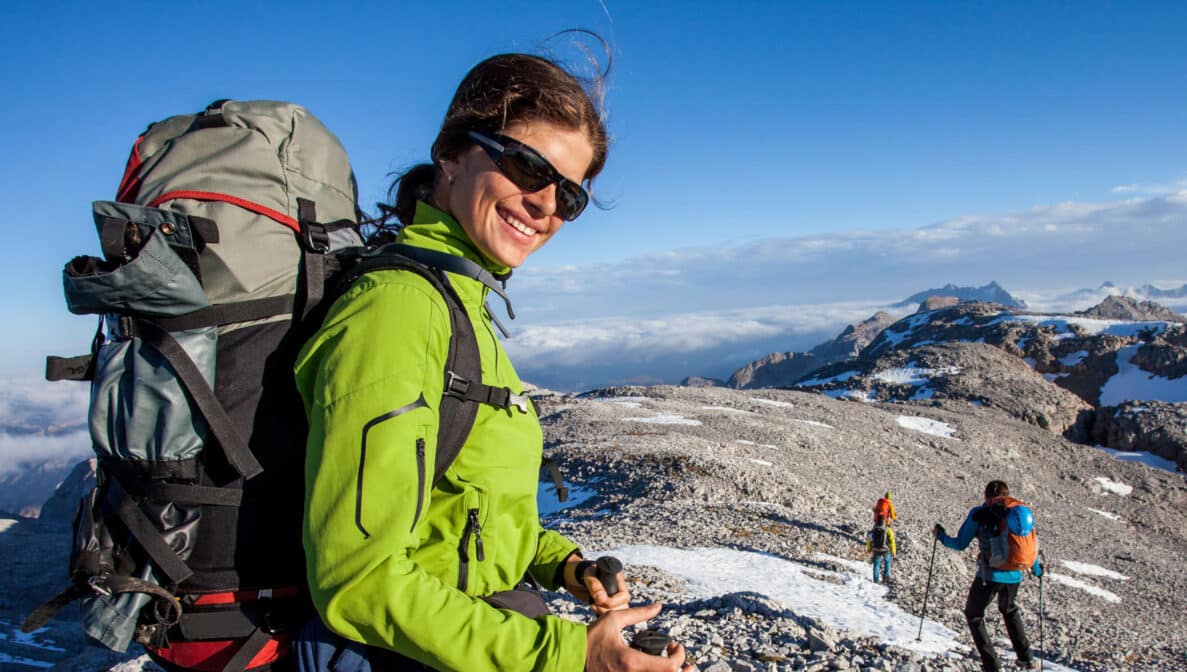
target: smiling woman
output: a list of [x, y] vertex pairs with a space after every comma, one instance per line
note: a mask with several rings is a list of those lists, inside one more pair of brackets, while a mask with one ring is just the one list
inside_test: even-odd
[[[304, 541], [311, 595], [319, 615], [305, 629], [298, 646], [303, 670], [329, 669], [349, 656], [374, 669], [498, 670], [502, 669], [678, 671], [684, 664], [684, 647], [670, 643], [667, 657], [650, 656], [625, 646], [620, 630], [658, 614], [658, 605], [630, 609], [626, 578], [618, 574], [619, 591], [610, 597], [573, 542], [540, 526], [536, 495], [543, 448], [539, 419], [493, 328], [484, 300], [496, 285], [587, 207], [587, 186], [606, 163], [607, 135], [596, 100], [577, 78], [550, 60], [526, 54], [502, 54], [478, 63], [460, 83], [431, 151], [432, 162], [413, 167], [393, 184], [394, 202], [383, 214], [399, 218], [398, 228], [377, 221], [372, 243], [392, 242], [368, 254], [378, 260], [387, 248], [424, 264], [421, 268], [370, 266], [331, 308], [322, 326], [297, 359], [296, 378], [309, 418]], [[589, 626], [552, 615], [536, 591], [525, 588], [525, 581], [567, 591], [588, 602], [601, 617]]]

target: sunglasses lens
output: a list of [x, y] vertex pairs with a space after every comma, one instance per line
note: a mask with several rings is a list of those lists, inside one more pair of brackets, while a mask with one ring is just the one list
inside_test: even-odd
[[525, 151], [520, 148], [510, 148], [503, 153], [500, 166], [507, 177], [518, 186], [529, 191], [537, 191], [546, 187], [552, 180], [552, 173], [551, 166], [541, 157], [534, 153]]
[[562, 218], [570, 221], [579, 216], [586, 206], [588, 199], [586, 192], [578, 185], [567, 181], [560, 184], [557, 189], [558, 213]]

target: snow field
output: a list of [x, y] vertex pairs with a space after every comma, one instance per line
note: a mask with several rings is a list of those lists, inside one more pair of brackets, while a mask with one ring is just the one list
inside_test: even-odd
[[1113, 493], [1119, 496], [1127, 496], [1132, 493], [1132, 486], [1119, 482], [1103, 476], [1093, 478], [1093, 482], [1098, 483], [1103, 492]]
[[[751, 592], [763, 595], [798, 614], [805, 615], [839, 630], [876, 637], [898, 647], [934, 655], [945, 654], [959, 648], [955, 632], [934, 621], [924, 621], [922, 641], [916, 641], [920, 623], [919, 617], [903, 612], [896, 604], [885, 600], [887, 589], [869, 580], [867, 567], [862, 562], [838, 560], [847, 566], [860, 566], [860, 573], [836, 572], [807, 567], [795, 562], [764, 554], [720, 548], [683, 549], [646, 545], [634, 545], [594, 553], [590, 555], [614, 555], [627, 564], [654, 566], [684, 578], [691, 598], [700, 599], [736, 592]], [[819, 580], [812, 576], [827, 576], [830, 580]]]
[[1116, 521], [1120, 521], [1122, 517], [1117, 514], [1111, 512], [1090, 508], [1086, 509], [1110, 520]]
[[954, 437], [956, 430], [946, 423], [926, 418], [915, 416], [899, 416], [895, 419], [900, 426], [909, 429], [932, 435], [956, 440]]
[[1121, 602], [1121, 598], [1110, 591], [1098, 587], [1076, 578], [1048, 571], [1044, 573], [1044, 577], [1063, 585], [1081, 590], [1092, 595], [1099, 597], [1113, 603], [1117, 603]]
[[1072, 571], [1081, 574], [1103, 577], [1118, 580], [1127, 580], [1130, 578], [1112, 570], [1092, 564], [1066, 560], [1061, 560], [1060, 564]]

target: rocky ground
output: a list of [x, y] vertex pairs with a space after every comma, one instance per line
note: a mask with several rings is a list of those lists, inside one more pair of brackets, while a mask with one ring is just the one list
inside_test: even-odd
[[[739, 551], [809, 572], [822, 582], [857, 584], [872, 608], [918, 615], [922, 610], [935, 521], [955, 531], [989, 479], [1000, 478], [1035, 509], [1050, 577], [1044, 581], [1044, 651], [1048, 659], [1075, 670], [1187, 670], [1187, 566], [1186, 487], [1184, 476], [1125, 462], [984, 406], [930, 403], [866, 404], [807, 392], [678, 387], [612, 388], [580, 396], [541, 394], [547, 453], [558, 460], [579, 503], [546, 516], [546, 523], [596, 551], [656, 546], [672, 555], [698, 548]], [[668, 606], [650, 626], [666, 629], [684, 643], [701, 670], [886, 670], [898, 672], [977, 670], [961, 611], [974, 568], [974, 553], [939, 549], [935, 556], [927, 613], [958, 642], [945, 654], [925, 654], [873, 634], [835, 627], [828, 610], [777, 597], [789, 574], [771, 571], [757, 588], [736, 589], [729, 580], [697, 585], [686, 572], [661, 562], [627, 563], [634, 603], [660, 600]], [[65, 538], [25, 520], [1, 533], [0, 661], [32, 657], [64, 670], [102, 670], [126, 659], [81, 649], [76, 628], [61, 620], [26, 643], [13, 635], [20, 614], [58, 584], [66, 547]], [[864, 578], [866, 556], [862, 542], [875, 498], [890, 489], [899, 513], [894, 583], [884, 595]], [[1019, 593], [1031, 639], [1038, 645], [1038, 582], [1030, 578]], [[587, 620], [586, 608], [557, 593], [551, 602], [559, 613]], [[991, 633], [1004, 642], [1004, 629], [990, 607]], [[153, 669], [137, 659], [120, 669]]]
[[[1042, 548], [1052, 573], [1113, 593], [1117, 603], [1050, 577], [1045, 582], [1044, 645], [1049, 658], [1078, 670], [1187, 670], [1185, 604], [1187, 535], [1181, 522], [1187, 499], [1183, 476], [1119, 461], [1094, 448], [1077, 445], [995, 411], [968, 405], [952, 411], [925, 404], [861, 404], [796, 392], [655, 387], [598, 391], [609, 399], [554, 397], [545, 403], [549, 453], [563, 464], [573, 483], [592, 483], [598, 495], [577, 510], [559, 513], [552, 524], [589, 547], [603, 549], [642, 543], [678, 548], [713, 546], [756, 551], [810, 565], [851, 572], [849, 564], [821, 559], [821, 555], [865, 562], [862, 541], [873, 501], [886, 489], [893, 490], [899, 513], [899, 555], [887, 600], [913, 615], [921, 612], [931, 548], [930, 527], [938, 521], [955, 531], [989, 479], [1002, 478], [1038, 512]], [[803, 616], [793, 604], [773, 604], [762, 595], [725, 593], [711, 600], [681, 600], [681, 580], [661, 572], [632, 567], [641, 573], [635, 595], [671, 604], [654, 624], [678, 631], [703, 669], [777, 669], [979, 670], [970, 653], [928, 657], [849, 632], [831, 633], [822, 619]], [[928, 612], [970, 645], [961, 610], [974, 568], [974, 551], [959, 553], [940, 548], [936, 556]], [[900, 426], [899, 416], [925, 417], [948, 424], [955, 434], [949, 439]], [[1031, 639], [1038, 640], [1037, 581], [1031, 579], [1021, 592]], [[1091, 578], [1068, 571], [1063, 562], [1091, 564], [1118, 573], [1126, 579]], [[1113, 482], [1134, 487], [1129, 495], [1112, 494]], [[1004, 627], [994, 621], [995, 636], [1004, 641]], [[700, 421], [698, 425], [678, 424], [680, 418]]]

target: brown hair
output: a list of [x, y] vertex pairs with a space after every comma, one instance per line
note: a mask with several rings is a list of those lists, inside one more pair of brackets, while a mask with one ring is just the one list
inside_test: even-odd
[[1004, 481], [998, 480], [993, 480], [988, 483], [985, 488], [985, 498], [988, 499], [993, 497], [1006, 496], [1010, 495], [1008, 486]]
[[402, 224], [411, 223], [417, 200], [430, 200], [439, 172], [439, 161], [457, 158], [472, 142], [467, 132], [499, 133], [514, 123], [547, 122], [569, 129], [584, 129], [593, 149], [593, 159], [582, 181], [588, 185], [604, 168], [609, 141], [600, 104], [602, 97], [602, 76], [598, 76], [587, 89], [578, 78], [554, 61], [530, 54], [510, 53], [492, 56], [473, 67], [459, 84], [430, 153], [432, 163], [419, 164], [398, 176], [389, 190], [389, 198], [395, 197], [392, 205], [380, 204], [382, 215], [375, 224], [381, 234], [388, 218], [393, 215]]

